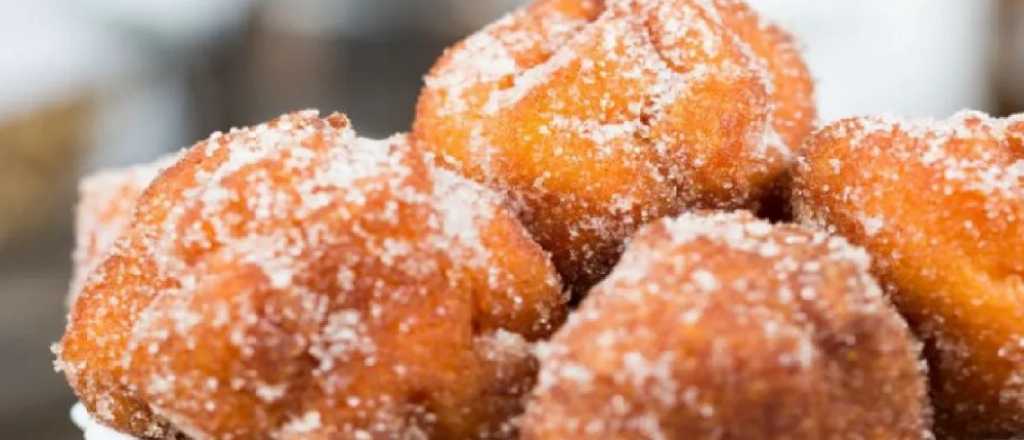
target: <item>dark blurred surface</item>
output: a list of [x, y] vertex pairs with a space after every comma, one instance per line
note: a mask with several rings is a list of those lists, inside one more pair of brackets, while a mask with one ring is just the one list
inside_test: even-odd
[[70, 228], [64, 226], [49, 235], [22, 241], [7, 248], [0, 257], [0, 350], [3, 354], [3, 373], [0, 383], [0, 438], [12, 438], [67, 439], [76, 438], [76, 430], [68, 423], [67, 410], [74, 401], [61, 377], [54, 373], [49, 344], [58, 339], [63, 330], [64, 294], [69, 274]]
[[[39, 55], [43, 72], [58, 70], [60, 75], [74, 75], [77, 70], [48, 64], [63, 55], [57, 49], [89, 59], [97, 54], [117, 55], [102, 63], [114, 71], [61, 90], [19, 100], [17, 106], [0, 101], [0, 248], [0, 438], [76, 439], [81, 437], [66, 415], [74, 399], [60, 375], [54, 373], [49, 346], [63, 330], [71, 248], [74, 183], [80, 175], [98, 168], [149, 159], [207, 136], [212, 131], [256, 123], [287, 111], [310, 108], [348, 113], [360, 134], [379, 138], [409, 128], [422, 76], [446, 46], [509, 9], [519, 0], [346, 1], [312, 0], [281, 2], [236, 0], [237, 7], [203, 11], [202, 31], [196, 18], [184, 13], [173, 22], [166, 13], [205, 4], [196, 2], [156, 2], [169, 9], [110, 6], [119, 2], [88, 0], [69, 16], [63, 2], [52, 1], [64, 21], [51, 21], [48, 11], [37, 16], [39, 24], [63, 30], [69, 20], [102, 36], [85, 50], [77, 30], [51, 38], [55, 53]], [[977, 68], [992, 72], [990, 83], [959, 84], [979, 98], [955, 103], [958, 107], [973, 107], [1006, 115], [1024, 108], [1024, 0], [978, 1], [980, 23], [977, 41], [991, 45], [992, 64]], [[817, 32], [830, 32], [827, 20], [846, 20], [822, 8], [799, 18], [795, 32], [813, 54], [843, 49], [815, 46], [821, 42], [843, 42], [842, 34], [816, 39]], [[914, 28], [911, 17], [897, 23], [900, 32], [919, 32], [917, 40], [926, 41], [934, 31], [926, 26]], [[922, 105], [914, 111], [944, 118], [947, 109]], [[831, 78], [828, 65], [811, 62], [811, 70], [820, 78]], [[849, 102], [822, 102], [833, 113], [842, 113]], [[766, 1], [794, 10], [807, 1]], [[870, 90], [891, 86], [881, 83], [842, 85]], [[19, 7], [20, 3], [0, 1], [0, 14]], [[4, 65], [0, 55], [0, 69], [20, 69], [20, 58]], [[35, 84], [4, 84], [15, 91]], [[18, 44], [19, 29], [4, 44]], [[873, 68], [869, 60], [854, 60], [856, 65]], [[900, 66], [887, 66], [897, 76]], [[32, 82], [32, 75], [14, 76]], [[214, 12], [228, 16], [213, 20]]]
[[194, 139], [226, 127], [247, 125], [273, 117], [284, 111], [318, 107], [322, 112], [343, 111], [350, 116], [356, 129], [365, 136], [380, 137], [407, 130], [411, 123], [416, 99], [423, 75], [441, 52], [457, 36], [432, 34], [402, 30], [383, 35], [369, 35], [344, 38], [336, 36], [311, 38], [305, 35], [282, 32], [256, 24], [236, 40], [219, 47], [199, 60], [190, 74], [190, 88], [193, 93], [191, 107]]
[[1000, 35], [997, 41], [997, 52], [994, 75], [994, 93], [996, 97], [997, 113], [1005, 115], [1024, 111], [1024, 1], [1018, 0], [1002, 0], [1000, 4], [997, 20]]

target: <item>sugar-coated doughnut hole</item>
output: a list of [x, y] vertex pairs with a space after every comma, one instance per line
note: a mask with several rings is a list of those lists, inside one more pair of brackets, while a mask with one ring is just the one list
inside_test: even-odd
[[918, 440], [930, 436], [930, 409], [920, 345], [868, 272], [869, 260], [864, 251], [822, 231], [791, 225], [772, 225], [745, 213], [689, 214], [653, 223], [636, 234], [615, 270], [592, 291], [551, 340], [539, 349], [541, 365], [538, 387], [532, 392], [522, 424], [523, 439], [722, 439], [811, 439], [842, 438]]
[[826, 126], [808, 141], [800, 159], [795, 182], [795, 210], [802, 221], [826, 227], [867, 248], [874, 258], [873, 270], [924, 342], [931, 373], [931, 391], [936, 408], [936, 430], [939, 435], [954, 438], [989, 438], [1024, 433], [1024, 281], [1024, 150], [1021, 146], [1024, 116], [1000, 119], [976, 112], [961, 112], [945, 120], [910, 120], [876, 116], [845, 119]]
[[179, 432], [194, 438], [355, 438], [368, 437], [436, 438], [510, 437], [516, 433], [509, 419], [521, 410], [520, 396], [531, 386], [537, 364], [528, 349], [529, 341], [549, 334], [564, 316], [566, 298], [547, 254], [533, 241], [499, 196], [451, 172], [432, 167], [401, 135], [380, 142], [357, 138], [345, 116], [298, 112], [249, 128], [214, 135], [190, 149], [143, 192], [128, 228], [89, 277], [73, 307], [66, 333], [57, 349], [58, 364], [91, 414], [104, 424], [141, 437], [167, 437]]
[[756, 208], [770, 191], [783, 182], [793, 151], [809, 131], [815, 116], [810, 75], [786, 33], [762, 20], [741, 1], [646, 0], [634, 1], [540, 0], [491, 24], [448, 50], [428, 75], [418, 105], [412, 136], [417, 144], [434, 152], [441, 164], [506, 193], [516, 202], [525, 225], [552, 257], [566, 282], [578, 295], [607, 273], [620, 255], [624, 239], [645, 223], [691, 208]]

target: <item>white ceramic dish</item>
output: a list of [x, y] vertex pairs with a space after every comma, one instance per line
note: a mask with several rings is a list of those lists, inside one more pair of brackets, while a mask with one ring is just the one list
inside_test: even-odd
[[134, 437], [122, 433], [98, 423], [90, 416], [82, 403], [76, 403], [71, 410], [71, 417], [73, 422], [83, 431], [85, 440], [138, 440]]

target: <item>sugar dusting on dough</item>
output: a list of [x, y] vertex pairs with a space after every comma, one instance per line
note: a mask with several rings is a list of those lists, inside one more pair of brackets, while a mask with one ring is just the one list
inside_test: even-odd
[[68, 304], [73, 303], [89, 274], [102, 261], [103, 257], [123, 231], [130, 224], [136, 200], [155, 177], [177, 160], [180, 153], [167, 156], [148, 164], [101, 171], [85, 177], [79, 184], [79, 201], [76, 208], [75, 225], [75, 247], [72, 255], [73, 271], [69, 293]]
[[[812, 438], [824, 431], [840, 437], [864, 430], [860, 424], [870, 420], [882, 424], [882, 432], [901, 438], [930, 435], [923, 365], [919, 357], [920, 348], [868, 272], [871, 261], [865, 251], [825, 232], [791, 225], [774, 226], [743, 212], [686, 214], [649, 225], [639, 232], [610, 276], [600, 283], [552, 340], [537, 347], [542, 369], [523, 423], [527, 438], [604, 438], [635, 435], [645, 438], [683, 438], [719, 435], [749, 438], [759, 432]], [[839, 406], [861, 421], [826, 425], [829, 413], [820, 403], [811, 404], [816, 388], [800, 388], [797, 376], [812, 383], [832, 368], [852, 368], [823, 387], [853, 387], [828, 398], [850, 399]], [[794, 414], [774, 413], [778, 419], [764, 425], [737, 426], [738, 417], [767, 409], [732, 405], [760, 403], [754, 390], [773, 386], [786, 387], [768, 393], [778, 399], [801, 399], [778, 405], [810, 405]], [[893, 385], [892, 380], [901, 380], [899, 393], [886, 396], [887, 402], [861, 400], [859, 385], [874, 388]], [[851, 359], [862, 356], [884, 356], [873, 365], [840, 367]], [[807, 419], [821, 425], [786, 424]], [[726, 322], [732, 323], [738, 339], [731, 337]], [[737, 339], [757, 345], [737, 347]], [[792, 431], [770, 431], [788, 425]], [[838, 355], [837, 346], [851, 352]]]
[[[767, 25], [754, 13], [729, 2], [642, 0], [585, 1], [565, 3], [541, 0], [501, 18], [447, 51], [432, 72], [426, 76], [413, 136], [437, 152], [441, 162], [506, 193], [519, 204], [525, 224], [543, 246], [555, 253], [556, 264], [571, 284], [592, 282], [605, 273], [627, 237], [645, 222], [692, 207], [752, 207], [792, 160], [794, 145], [788, 145], [776, 128], [801, 125], [796, 120], [778, 124], [777, 103], [767, 97], [777, 89], [774, 81], [794, 80], [785, 75], [773, 76], [765, 59], [746, 38], [773, 39], [774, 44], [791, 48], [789, 39], [738, 30], [736, 23], [745, 20]], [[696, 100], [707, 106], [735, 101], [734, 109], [708, 110], [707, 120], [680, 129], [680, 118], [703, 119], [684, 113]], [[739, 122], [717, 113], [735, 111], [742, 106], [749, 121]], [[790, 68], [803, 73], [800, 57], [791, 49]], [[713, 93], [734, 94], [711, 104]], [[740, 17], [722, 17], [725, 10]], [[724, 166], [725, 159], [741, 165]], [[627, 181], [618, 174], [635, 176]]]
[[[565, 300], [547, 258], [525, 235], [497, 195], [448, 171], [430, 167], [401, 135], [379, 141], [358, 138], [340, 114], [321, 119], [314, 110], [285, 115], [266, 124], [216, 134], [193, 147], [140, 205], [140, 214], [128, 235], [113, 247], [111, 256], [152, 262], [159, 283], [125, 286], [125, 292], [100, 291], [100, 283], [138, 275], [99, 270], [84, 290], [102, 317], [106, 303], [115, 311], [124, 294], [147, 295], [143, 308], [131, 312], [128, 339], [92, 339], [98, 350], [120, 350], [120, 365], [132, 373], [131, 379], [118, 379], [147, 402], [149, 409], [194, 439], [244, 434], [238, 431], [208, 431], [208, 421], [195, 416], [241, 410], [210, 396], [251, 396], [256, 409], [249, 427], [300, 437], [307, 432], [378, 436], [424, 434], [438, 421], [429, 406], [401, 394], [351, 395], [342, 402], [348, 423], [323, 412], [337, 396], [346, 394], [355, 377], [393, 359], [397, 336], [424, 331], [429, 323], [451, 321], [458, 331], [450, 336], [456, 344], [462, 330], [482, 333], [483, 342], [445, 349], [466, 351], [497, 368], [496, 379], [512, 385], [523, 380], [520, 364], [530, 363], [523, 336], [545, 334], [555, 323]], [[104, 371], [58, 346], [58, 363], [74, 385]], [[207, 371], [181, 361], [201, 345], [207, 356], [227, 356], [236, 351], [239, 359], [225, 358], [219, 371]], [[113, 420], [105, 405], [124, 405], [124, 389], [111, 389], [107, 395], [90, 396], [94, 415], [102, 421]], [[390, 367], [396, 383], [416, 379], [418, 365], [398, 363]], [[208, 291], [212, 285], [248, 280], [240, 290], [219, 300]], [[304, 379], [275, 378], [266, 356], [284, 356], [274, 368], [293, 371]], [[425, 315], [395, 316], [403, 306], [436, 303]], [[284, 421], [258, 416], [290, 401]], [[228, 348], [213, 343], [196, 335], [221, 334]], [[474, 309], [478, 295], [493, 303], [492, 309]], [[499, 224], [507, 236], [484, 239]], [[325, 278], [323, 261], [338, 262]], [[163, 430], [161, 420], [154, 420], [153, 434]], [[508, 431], [502, 424], [479, 429]], [[517, 259], [511, 268], [501, 262], [508, 258]], [[454, 350], [448, 356], [471, 356]], [[295, 401], [302, 394], [313, 400]]]
[[1024, 151], [1021, 147], [1022, 115], [999, 119], [976, 111], [962, 111], [944, 119], [910, 119], [891, 116], [866, 116], [838, 121], [822, 129], [808, 143], [797, 167], [794, 206], [801, 221], [831, 229], [868, 248], [876, 260], [873, 270], [906, 314], [914, 317], [917, 332], [928, 341], [929, 356], [942, 381], [934, 390], [940, 428], [967, 431], [945, 433], [954, 437], [997, 436], [1024, 428], [1023, 384], [1015, 371], [1024, 367], [1024, 356], [1011, 349], [1024, 335], [1024, 309], [1021, 304], [1024, 245]]

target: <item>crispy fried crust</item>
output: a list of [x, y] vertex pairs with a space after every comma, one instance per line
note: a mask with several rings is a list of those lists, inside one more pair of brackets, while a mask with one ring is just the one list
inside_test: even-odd
[[787, 35], [776, 27], [765, 24], [740, 1], [645, 0], [639, 1], [538, 0], [528, 7], [503, 18], [448, 50], [428, 75], [419, 101], [413, 133], [415, 142], [435, 152], [442, 164], [508, 193], [522, 205], [521, 218], [543, 247], [551, 251], [564, 280], [580, 293], [606, 273], [621, 252], [622, 241], [640, 225], [688, 207], [753, 207], [783, 173], [791, 157], [788, 145], [796, 145], [810, 129], [814, 116], [809, 74]]
[[383, 142], [358, 139], [341, 114], [322, 119], [313, 112], [300, 112], [254, 127], [216, 135], [196, 145], [150, 186], [139, 200], [132, 225], [84, 286], [58, 350], [58, 363], [91, 414], [104, 423], [142, 437], [168, 437], [179, 431], [193, 438], [354, 438], [363, 435], [385, 438], [508, 436], [515, 434], [507, 419], [520, 410], [519, 396], [529, 387], [537, 364], [527, 349], [527, 340], [547, 335], [562, 318], [566, 299], [548, 257], [494, 194], [450, 172], [431, 168], [401, 135]]
[[814, 135], [802, 155], [796, 182], [796, 206], [801, 220], [827, 226], [867, 248], [876, 260], [873, 270], [891, 292], [897, 305], [926, 343], [926, 354], [931, 364], [931, 390], [937, 409], [937, 430], [962, 438], [1024, 433], [1024, 205], [1024, 118], [994, 119], [978, 112], [962, 112], [944, 121], [909, 121], [880, 117], [846, 119], [830, 125]]
[[523, 439], [777, 439], [920, 439], [929, 436], [930, 416], [920, 346], [870, 275], [868, 256], [842, 239], [794, 225], [772, 226], [745, 213], [705, 215], [691, 214], [650, 224], [637, 233], [614, 271], [594, 289], [568, 321], [540, 351], [541, 369], [538, 387], [532, 392], [522, 424]]

